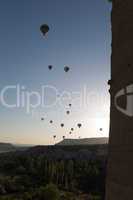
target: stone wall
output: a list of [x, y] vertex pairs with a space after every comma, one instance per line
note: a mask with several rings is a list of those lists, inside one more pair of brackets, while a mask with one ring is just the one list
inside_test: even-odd
[[109, 151], [109, 155], [107, 173], [106, 196], [106, 200], [129, 200], [133, 199], [133, 95], [133, 46], [133, 0], [113, 0], [113, 5], [111, 17], [112, 25], [112, 44], [111, 67], [111, 75], [110, 88], [111, 100], [110, 123], [110, 128]]

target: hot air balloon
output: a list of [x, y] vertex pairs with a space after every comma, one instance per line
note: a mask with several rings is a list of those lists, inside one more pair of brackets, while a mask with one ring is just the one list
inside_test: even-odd
[[82, 125], [83, 124], [79, 123], [77, 125], [80, 129]]
[[69, 107], [73, 106], [71, 105], [73, 104], [69, 104]]
[[72, 132], [69, 132], [69, 134], [72, 134]]
[[64, 127], [64, 124], [62, 122], [61, 127]]
[[67, 66], [65, 66], [64, 69], [65, 72], [67, 72], [71, 69]]
[[49, 65], [48, 68], [50, 70], [52, 70], [53, 66], [51, 65]]
[[52, 119], [51, 121], [50, 119], [50, 123], [53, 123]]
[[101, 128], [98, 130], [103, 131], [103, 129]]
[[63, 139], [65, 139], [65, 136], [63, 136]]
[[74, 128], [71, 128], [71, 131], [74, 131]]
[[48, 33], [49, 29], [49, 26], [47, 24], [43, 24], [42, 26], [41, 24], [40, 30], [44, 36]]
[[66, 111], [66, 114], [70, 114], [70, 111]]
[[53, 137], [55, 140], [56, 136], [56, 135], [54, 135]]
[[44, 118], [42, 116], [41, 121], [44, 121]]

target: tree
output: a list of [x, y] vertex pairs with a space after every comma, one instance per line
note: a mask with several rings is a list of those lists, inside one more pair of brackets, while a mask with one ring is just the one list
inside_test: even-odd
[[58, 189], [55, 185], [51, 184], [49, 184], [45, 187], [41, 187], [39, 191], [38, 198], [38, 200], [59, 200], [60, 198], [60, 193]]

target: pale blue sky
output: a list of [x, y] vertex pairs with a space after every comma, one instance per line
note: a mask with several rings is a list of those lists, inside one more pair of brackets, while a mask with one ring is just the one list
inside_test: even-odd
[[[42, 85], [50, 85], [56, 88], [60, 94], [64, 91], [71, 92], [73, 97], [72, 101], [75, 101], [75, 92], [82, 94], [82, 105], [80, 108], [78, 103], [74, 103], [72, 107], [71, 115], [67, 116], [65, 113], [67, 109], [68, 102], [64, 103], [62, 108], [58, 102], [54, 107], [46, 108], [39, 107], [33, 110], [37, 113], [43, 112], [46, 118], [44, 122], [40, 122], [41, 114], [37, 117], [33, 117], [26, 113], [26, 108], [13, 108], [11, 109], [4, 107], [0, 101], [0, 119], [1, 123], [0, 130], [0, 141], [9, 142], [35, 144], [49, 144], [53, 143], [52, 135], [57, 134], [57, 140], [61, 140], [63, 134], [69, 137], [69, 129], [74, 126], [76, 129], [74, 133], [71, 137], [93, 137], [108, 136], [109, 99], [107, 81], [110, 76], [110, 45], [111, 41], [110, 24], [110, 15], [111, 5], [105, 0], [27, 0], [2, 0], [0, 3], [0, 67], [1, 71], [0, 76], [0, 92], [8, 85], [16, 85], [25, 86], [25, 91], [35, 91], [41, 93], [41, 89]], [[42, 37], [39, 28], [42, 23], [46, 23], [50, 26], [50, 30], [46, 38]], [[7, 93], [5, 98], [8, 103], [14, 103], [16, 97], [14, 89]], [[83, 106], [83, 96], [85, 96], [85, 86], [87, 95], [94, 96], [94, 100], [90, 99], [87, 106]], [[50, 91], [47, 97], [47, 103], [54, 99]], [[84, 123], [80, 131], [75, 127], [78, 122]], [[70, 66], [70, 71], [66, 74], [63, 70], [65, 65]], [[50, 72], [47, 67], [50, 63], [55, 67]], [[60, 127], [60, 122], [64, 122], [65, 126], [63, 130]], [[48, 124], [50, 119], [54, 121], [53, 125]], [[103, 131], [101, 134], [98, 130], [103, 126]], [[34, 97], [31, 102], [34, 103], [36, 99]]]

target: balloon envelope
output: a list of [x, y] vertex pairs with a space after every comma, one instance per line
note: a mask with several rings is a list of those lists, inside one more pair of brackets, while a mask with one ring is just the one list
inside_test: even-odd
[[53, 66], [51, 65], [49, 65], [48, 68], [50, 70], [52, 70]]
[[42, 26], [41, 24], [40, 30], [45, 37], [46, 34], [49, 30], [49, 26], [47, 24], [43, 24]]
[[62, 122], [61, 127], [64, 127], [64, 124]]
[[68, 72], [70, 68], [67, 66], [65, 66], [64, 69], [65, 72]]
[[70, 114], [70, 111], [66, 111], [67, 114]]
[[77, 124], [78, 127], [81, 128], [82, 124], [78, 123], [80, 124]]

